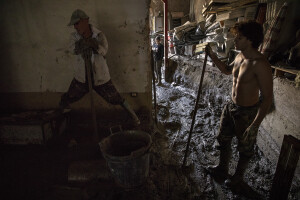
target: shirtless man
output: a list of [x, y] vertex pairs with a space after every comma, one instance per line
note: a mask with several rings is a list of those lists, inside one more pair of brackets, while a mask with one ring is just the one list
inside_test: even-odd
[[[271, 67], [266, 58], [257, 50], [260, 44], [263, 40], [263, 31], [261, 25], [253, 21], [236, 23], [232, 30], [235, 35], [234, 41], [236, 50], [241, 51], [230, 66], [220, 61], [209, 46], [206, 47], [206, 52], [221, 72], [227, 75], [233, 74], [233, 81], [231, 101], [225, 105], [222, 113], [219, 134], [217, 138], [219, 143], [220, 157], [220, 164], [215, 168], [211, 169], [211, 172], [214, 177], [218, 177], [224, 180], [226, 179], [225, 184], [230, 187], [236, 187], [243, 180], [243, 176], [250, 159], [254, 153], [254, 147], [259, 126], [266, 115], [272, 102], [273, 88]], [[231, 155], [231, 140], [235, 135], [238, 140], [238, 145], [239, 159], [236, 171], [232, 178], [228, 179], [228, 168]], [[259, 91], [262, 98], [259, 98]]]

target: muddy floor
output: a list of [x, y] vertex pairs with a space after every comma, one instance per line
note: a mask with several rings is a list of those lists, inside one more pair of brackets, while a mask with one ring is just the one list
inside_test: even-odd
[[[110, 200], [147, 200], [174, 200], [247, 199], [268, 199], [271, 188], [276, 166], [269, 162], [260, 150], [256, 146], [255, 154], [248, 167], [244, 179], [248, 186], [248, 192], [234, 193], [223, 184], [217, 182], [206, 172], [206, 168], [217, 165], [219, 154], [216, 140], [222, 108], [229, 99], [228, 82], [220, 82], [213, 86], [205, 83], [199, 103], [186, 166], [182, 167], [188, 136], [190, 129], [197, 90], [182, 75], [176, 75], [176, 83], [169, 84], [164, 82], [162, 86], [157, 86], [157, 107], [158, 126], [153, 128], [149, 123], [148, 115], [138, 114], [142, 123], [140, 127], [134, 127], [130, 125], [127, 115], [120, 115], [113, 119], [99, 118], [98, 123], [103, 138], [109, 135], [109, 129], [115, 125], [122, 125], [124, 130], [139, 129], [151, 134], [153, 142], [150, 151], [149, 176], [145, 184], [137, 188], [127, 189], [118, 186], [111, 175], [105, 174], [110, 178], [102, 179], [96, 177], [79, 185], [71, 184], [68, 178], [68, 171], [74, 162], [83, 161], [87, 162], [86, 167], [103, 160], [98, 144], [91, 145], [91, 139], [92, 127], [88, 116], [72, 114], [70, 126], [65, 136], [49, 146], [0, 146], [0, 186], [2, 199], [48, 199], [97, 200], [103, 199]], [[288, 199], [295, 200], [300, 198], [300, 182], [294, 179]], [[239, 157], [236, 150], [237, 142], [234, 138], [232, 145], [233, 153], [229, 173], [233, 175]], [[207, 73], [209, 79], [218, 78], [219, 74]], [[75, 139], [78, 144], [68, 148], [71, 138]], [[103, 169], [97, 166], [90, 169], [99, 172], [104, 173]], [[79, 171], [75, 177], [83, 176]]]
[[[150, 173], [150, 177], [153, 183], [157, 187], [152, 191], [157, 191], [157, 199], [260, 199], [268, 199], [276, 166], [269, 162], [256, 145], [255, 150], [255, 155], [251, 160], [245, 175], [244, 179], [248, 186], [247, 193], [243, 192], [238, 193], [233, 192], [222, 184], [217, 183], [206, 171], [205, 168], [215, 166], [218, 164], [219, 151], [217, 149], [216, 135], [218, 134], [219, 122], [223, 106], [229, 100], [229, 96], [223, 95], [215, 89], [204, 87], [200, 99], [190, 146], [190, 153], [187, 160], [187, 166], [182, 168], [183, 159], [186, 146], [191, 125], [192, 117], [196, 99], [196, 91], [188, 87], [188, 84], [170, 84], [163, 82], [163, 86], [157, 86], [157, 107], [158, 127], [161, 131], [153, 135], [154, 143], [152, 150], [153, 161], [152, 166]], [[230, 168], [229, 174], [233, 175], [238, 161], [237, 142], [234, 137], [232, 144], [233, 153]], [[300, 183], [294, 179], [288, 199], [299, 199], [299, 195]]]

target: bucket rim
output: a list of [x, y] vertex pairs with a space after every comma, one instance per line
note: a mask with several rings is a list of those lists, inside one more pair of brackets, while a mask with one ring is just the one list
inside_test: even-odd
[[[110, 135], [103, 139], [98, 143], [100, 147], [100, 149], [105, 159], [109, 159], [111, 161], [116, 161], [114, 162], [123, 161], [127, 161], [137, 158], [135, 157], [143, 156], [143, 155], [148, 153], [150, 148], [152, 145], [152, 139], [150, 134], [146, 132], [138, 130], [127, 130], [125, 131], [120, 131]], [[137, 133], [145, 134], [145, 135], [148, 139], [149, 140], [147, 145], [143, 146], [143, 147], [132, 152], [131, 153], [130, 155], [122, 156], [114, 156], [109, 154], [104, 151], [103, 146], [105, 141], [112, 137], [114, 137], [117, 135], [125, 134], [129, 134], [133, 135], [134, 134], [139, 134]]]

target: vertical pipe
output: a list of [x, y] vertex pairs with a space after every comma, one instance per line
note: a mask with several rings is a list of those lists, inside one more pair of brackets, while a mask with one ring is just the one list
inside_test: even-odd
[[156, 126], [158, 122], [157, 119], [157, 109], [156, 94], [155, 78], [154, 65], [154, 61], [153, 52], [151, 49], [151, 57], [150, 61], [152, 72], [152, 80], [153, 86], [154, 102], [154, 116]]
[[168, 63], [168, 0], [162, 0], [164, 3], [164, 58], [165, 74], [165, 79], [166, 77], [166, 73], [168, 70], [167, 71]]

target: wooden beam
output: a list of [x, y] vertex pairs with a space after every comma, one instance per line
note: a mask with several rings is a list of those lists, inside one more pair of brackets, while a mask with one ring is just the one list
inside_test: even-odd
[[288, 195], [293, 178], [295, 170], [296, 169], [299, 158], [300, 150], [300, 140], [290, 135], [285, 135], [284, 138], [279, 157], [276, 170], [274, 177], [271, 191], [270, 195], [270, 199], [275, 200], [283, 200], [288, 198]]

